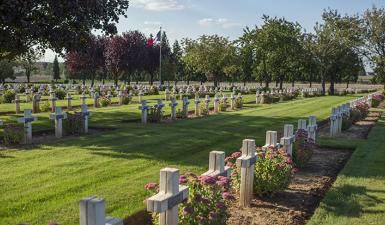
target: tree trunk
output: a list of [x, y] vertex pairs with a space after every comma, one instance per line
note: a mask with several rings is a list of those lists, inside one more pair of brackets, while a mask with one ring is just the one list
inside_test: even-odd
[[265, 88], [269, 88], [269, 81], [266, 81], [265, 84]]
[[329, 87], [330, 91], [330, 94], [333, 95], [334, 95], [334, 88], [335, 84], [334, 86], [334, 80], [332, 79], [330, 83], [330, 89]]
[[153, 85], [153, 74], [150, 74], [150, 78], [149, 83], [151, 85]]
[[295, 85], [295, 81], [293, 79], [292, 83], [292, 87], [296, 86]]
[[27, 83], [31, 83], [30, 82], [31, 71], [28, 69], [26, 69]]
[[275, 84], [276, 89], [278, 86], [279, 81], [276, 81]]
[[347, 81], [346, 88], [349, 88], [349, 81]]
[[187, 80], [187, 85], [189, 85], [190, 80]]
[[322, 94], [325, 95], [326, 93], [326, 87], [324, 77], [322, 80]]
[[309, 83], [309, 87], [312, 88], [312, 81], [310, 79]]
[[283, 80], [280, 80], [279, 85], [279, 89], [282, 90], [283, 88]]

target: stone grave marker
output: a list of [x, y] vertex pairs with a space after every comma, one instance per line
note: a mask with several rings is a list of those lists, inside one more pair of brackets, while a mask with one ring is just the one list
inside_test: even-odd
[[88, 133], [88, 122], [89, 118], [91, 115], [91, 114], [88, 110], [88, 106], [85, 104], [84, 103], [81, 107], [81, 113], [83, 120], [83, 131], [84, 133]]
[[24, 135], [23, 144], [31, 144], [32, 142], [32, 122], [37, 120], [37, 118], [32, 116], [32, 110], [28, 109], [25, 109], [24, 111], [24, 115], [22, 118], [18, 118], [17, 122], [25, 124], [24, 125]]
[[55, 112], [50, 115], [50, 119], [55, 121], [55, 134], [56, 138], [61, 138], [63, 135], [63, 129], [62, 120], [67, 118], [67, 114], [62, 112], [62, 107], [56, 107]]
[[292, 156], [292, 148], [294, 141], [295, 143], [294, 126], [290, 124], [286, 124], [285, 126], [284, 124], [284, 137], [281, 138], [280, 143], [289, 155]]
[[225, 165], [225, 152], [221, 151], [211, 151], [209, 155], [209, 170], [201, 175], [213, 176], [212, 177], [220, 176], [229, 177], [230, 175], [230, 168], [226, 166]]
[[200, 101], [201, 103], [199, 96], [196, 96], [194, 101], [195, 105], [195, 116], [197, 116], [197, 118], [200, 114]]
[[151, 212], [155, 212], [159, 213], [159, 225], [178, 225], [178, 213], [179, 209], [178, 205], [182, 202], [188, 199], [189, 190], [187, 186], [179, 185], [179, 170], [172, 168], [165, 168], [160, 171], [160, 176], [159, 193], [147, 199], [147, 211]]
[[97, 198], [94, 196], [90, 196], [92, 197], [87, 197], [82, 199], [80, 202], [80, 225], [123, 225], [123, 220], [117, 218], [109, 217], [105, 215], [105, 203], [104, 199]]
[[271, 147], [275, 148], [279, 147], [279, 144], [277, 142], [277, 131], [267, 131], [266, 134], [266, 140], [265, 145], [261, 148], [264, 150], [266, 150]]
[[240, 196], [239, 203], [241, 207], [249, 207], [251, 203], [253, 196], [253, 192], [254, 170], [254, 165], [257, 159], [256, 152], [255, 140], [251, 139], [244, 139], [242, 145], [242, 155], [236, 161], [237, 167], [241, 169]]
[[141, 102], [141, 106], [139, 106], [139, 108], [141, 111], [141, 122], [144, 124], [148, 123], [147, 122], [147, 118], [149, 107], [147, 104], [147, 102], [148, 101], [144, 100]]
[[170, 104], [169, 104], [171, 108], [171, 119], [174, 120], [176, 119], [176, 106], [179, 104], [175, 101], [177, 100], [173, 97], [170, 98], [171, 102]]

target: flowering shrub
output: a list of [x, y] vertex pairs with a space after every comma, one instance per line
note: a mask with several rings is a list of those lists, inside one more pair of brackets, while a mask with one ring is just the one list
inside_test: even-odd
[[358, 103], [355, 108], [352, 109], [351, 114], [351, 119], [353, 123], [354, 123], [363, 119], [368, 115], [369, 111], [369, 105], [365, 103]]
[[83, 134], [83, 118], [80, 112], [71, 113], [67, 112], [67, 119], [63, 121], [63, 125], [65, 133], [75, 135], [80, 135], [82, 132]]
[[148, 95], [158, 95], [159, 93], [159, 88], [155, 86], [151, 86], [148, 91]]
[[[257, 148], [258, 159], [255, 164], [254, 181], [254, 193], [260, 196], [272, 195], [286, 188], [289, 184], [292, 178], [293, 164], [291, 157], [286, 153], [284, 149], [278, 149], [270, 148], [265, 151], [264, 152], [261, 148]], [[232, 186], [235, 192], [239, 192], [240, 188], [240, 169], [236, 167], [235, 163], [237, 158], [241, 157], [241, 152], [235, 152], [231, 154], [231, 156], [226, 158], [227, 167], [228, 166], [232, 168], [231, 178], [232, 180]]]
[[161, 109], [159, 108], [154, 107], [150, 107], [150, 109], [148, 111], [148, 120], [153, 123], [160, 123], [162, 119], [163, 115], [163, 113]]
[[6, 124], [4, 128], [4, 144], [6, 145], [19, 144], [22, 140], [24, 136], [24, 132], [23, 125], [19, 124]]
[[[236, 198], [228, 191], [230, 186], [230, 179], [221, 176], [217, 177], [205, 176], [198, 176], [192, 173], [187, 173], [179, 177], [179, 184], [186, 185], [189, 187], [189, 199], [179, 205], [179, 223], [185, 225], [196, 225], [200, 224], [205, 225], [220, 225], [225, 223], [227, 216], [226, 210], [228, 207], [230, 202]], [[152, 194], [158, 193], [158, 185], [154, 183], [145, 184], [145, 188]], [[157, 213], [153, 213], [153, 222], [155, 225], [159, 224], [159, 216]]]
[[106, 107], [111, 104], [111, 100], [105, 97], [101, 97], [99, 101], [101, 106], [104, 107]]
[[176, 118], [180, 119], [184, 119], [187, 118], [186, 115], [185, 111], [180, 109], [178, 109], [176, 113]]
[[346, 130], [350, 128], [352, 124], [352, 118], [351, 116], [343, 115], [342, 120], [342, 128], [340, 129], [345, 130]]
[[4, 92], [2, 96], [2, 103], [13, 103], [11, 102], [15, 99], [16, 93], [13, 91], [8, 90], [4, 91]]
[[372, 107], [376, 107], [374, 108], [378, 107], [381, 102], [382, 101], [383, 101], [385, 97], [384, 94], [380, 93], [378, 94], [376, 94], [372, 96]]
[[219, 105], [219, 111], [223, 112], [226, 111], [226, 107], [223, 100], [220, 100]]
[[128, 105], [132, 100], [132, 97], [130, 96], [123, 96], [122, 100], [122, 104], [124, 105]]
[[60, 89], [56, 89], [55, 92], [56, 99], [57, 97], [59, 100], [63, 100], [66, 96], [66, 92], [64, 90]]
[[210, 114], [209, 113], [204, 104], [203, 103], [200, 107], [200, 112], [202, 116], [206, 116]]
[[279, 149], [269, 148], [264, 151], [260, 148], [257, 149], [258, 158], [255, 165], [254, 180], [254, 192], [258, 195], [262, 196], [267, 195], [273, 195], [278, 192], [288, 187], [292, 178], [293, 162], [291, 158], [284, 149]]
[[237, 109], [241, 109], [243, 107], [243, 103], [242, 99], [238, 98], [236, 98], [234, 102], [234, 108]]
[[308, 135], [306, 130], [300, 129], [296, 132], [296, 140], [293, 146], [293, 159], [295, 166], [302, 168], [310, 159], [313, 154], [315, 146], [314, 141], [315, 140], [308, 139], [307, 136]]
[[45, 102], [41, 105], [40, 110], [43, 112], [48, 112], [52, 109], [51, 108], [49, 101], [43, 101]]

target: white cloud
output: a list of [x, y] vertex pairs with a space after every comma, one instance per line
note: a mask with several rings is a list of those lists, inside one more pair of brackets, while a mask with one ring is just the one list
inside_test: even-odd
[[130, 2], [133, 7], [142, 8], [146, 10], [155, 11], [174, 11], [183, 10], [185, 7], [176, 0], [132, 0]]
[[226, 18], [219, 18], [217, 19], [213, 18], [205, 18], [198, 21], [198, 24], [205, 27], [209, 27], [218, 26], [222, 28], [227, 29], [240, 27], [244, 26], [240, 23], [238, 23], [230, 20]]

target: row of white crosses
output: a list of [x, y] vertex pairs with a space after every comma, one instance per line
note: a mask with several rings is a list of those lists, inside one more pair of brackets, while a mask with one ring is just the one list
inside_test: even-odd
[[[179, 179], [180, 173], [178, 169], [172, 168], [165, 168], [160, 170], [160, 176], [159, 193], [147, 199], [147, 211], [159, 213], [159, 225], [178, 225], [178, 205], [184, 201], [188, 199], [189, 192], [189, 188], [183, 185], [179, 185]], [[216, 177], [217, 176], [223, 176], [230, 177], [230, 168], [225, 166], [225, 153], [221, 151], [212, 151], [209, 155], [209, 170], [201, 175]]]
[[[159, 219], [160, 225], [178, 225], [178, 205], [188, 199], [188, 195], [189, 191], [187, 186], [179, 185], [179, 170], [172, 168], [165, 168], [160, 171], [160, 188], [159, 193], [147, 199], [147, 211], [159, 213]], [[253, 196], [254, 166], [257, 160], [255, 139], [243, 139], [241, 150], [242, 154], [236, 161], [237, 167], [241, 169], [240, 197], [239, 201], [240, 207], [250, 207]], [[229, 177], [231, 168], [225, 167], [225, 153], [218, 151], [211, 151], [209, 157], [209, 170], [201, 175], [214, 176], [225, 176]], [[292, 154], [291, 149], [295, 139], [293, 128], [293, 125], [285, 125], [284, 130], [284, 136], [281, 140], [281, 142], [290, 155]], [[277, 131], [267, 131], [266, 136], [266, 143], [264, 147], [270, 146], [279, 147], [277, 140]], [[303, 126], [303, 120], [297, 124]], [[312, 117], [311, 121], [315, 121]], [[306, 127], [306, 119], [305, 122], [305, 129]]]
[[[25, 109], [24, 111], [24, 115], [22, 118], [18, 118], [17, 122], [25, 124], [24, 125], [24, 135], [23, 144], [31, 144], [32, 142], [32, 122], [36, 121], [38, 117], [33, 117], [32, 114], [32, 110], [30, 109]], [[67, 118], [67, 114], [64, 112], [62, 112], [62, 107], [56, 107], [55, 112], [50, 115], [50, 119], [55, 121], [55, 136], [60, 139], [63, 135], [63, 130], [62, 121]], [[83, 118], [83, 131], [84, 133], [88, 133], [88, 119], [90, 115], [90, 112], [88, 112], [87, 105], [82, 105], [81, 114]]]

